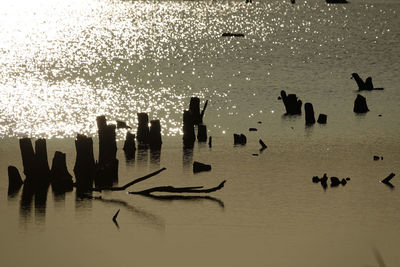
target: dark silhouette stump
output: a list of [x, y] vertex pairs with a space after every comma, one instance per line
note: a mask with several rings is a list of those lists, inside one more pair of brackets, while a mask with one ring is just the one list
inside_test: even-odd
[[15, 166], [8, 166], [8, 173], [9, 183], [8, 192], [9, 194], [14, 192], [18, 191], [23, 184], [23, 183], [22, 179], [18, 170]]
[[189, 111], [185, 110], [183, 114], [183, 139], [184, 147], [187, 148], [192, 148], [194, 145], [195, 139], [194, 122], [192, 113]]
[[123, 148], [125, 155], [128, 161], [129, 160], [134, 159], [135, 157], [136, 148], [135, 139], [136, 136], [128, 131], [126, 134], [126, 137]]
[[93, 186], [93, 183], [95, 171], [95, 163], [93, 149], [93, 141], [91, 137], [87, 137], [84, 135], [78, 134], [75, 140], [76, 154], [76, 159], [74, 167], [74, 174], [75, 174], [77, 190], [81, 192], [85, 192], [91, 190]]
[[107, 125], [106, 120], [104, 116], [97, 117], [97, 122], [99, 138], [99, 155], [98, 162], [96, 166], [96, 170], [95, 181], [96, 187], [112, 186], [112, 184], [118, 181], [118, 160], [116, 157], [117, 150], [116, 139], [116, 125]]
[[359, 94], [357, 94], [357, 96], [354, 102], [354, 106], [353, 111], [356, 113], [365, 113], [369, 111], [366, 100], [367, 99]]
[[245, 145], [247, 143], [247, 139], [245, 135], [243, 134], [236, 134], [232, 135], [234, 136], [234, 145], [240, 144], [241, 145]]
[[311, 103], [305, 103], [304, 107], [305, 111], [305, 121], [306, 125], [310, 125], [315, 124], [315, 120], [313, 106]]
[[150, 148], [153, 149], [157, 150], [161, 149], [162, 143], [161, 130], [160, 121], [158, 120], [153, 120], [149, 123], [151, 124], [149, 132], [149, 140]]
[[302, 101], [297, 98], [296, 94], [291, 94], [287, 95], [285, 91], [283, 89], [281, 92], [281, 98], [284, 104], [286, 111], [285, 115], [294, 115], [301, 114], [301, 111]]
[[138, 146], [142, 147], [146, 147], [149, 143], [149, 136], [150, 132], [149, 125], [148, 126], [149, 122], [148, 114], [146, 113], [137, 113], [138, 119], [138, 123], [137, 136]]
[[207, 129], [206, 125], [198, 125], [198, 133], [197, 138], [199, 142], [206, 142], [207, 140]]
[[210, 171], [211, 169], [211, 165], [206, 164], [195, 161], [193, 163], [193, 172], [196, 173], [206, 171]]
[[53, 158], [51, 172], [50, 170], [51, 176], [51, 184], [53, 191], [57, 193], [61, 193], [71, 191], [73, 190], [73, 186], [72, 175], [68, 172], [66, 162], [66, 154], [59, 151], [56, 151]]
[[326, 124], [327, 122], [327, 115], [323, 114], [319, 114], [319, 116], [317, 122], [320, 124]]

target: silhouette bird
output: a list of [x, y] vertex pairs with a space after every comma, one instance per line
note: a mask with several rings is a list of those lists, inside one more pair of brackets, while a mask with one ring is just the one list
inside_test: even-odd
[[356, 82], [359, 88], [359, 91], [368, 90], [368, 91], [375, 90], [383, 90], [383, 88], [374, 88], [371, 77], [368, 77], [364, 83], [363, 79], [356, 73], [352, 73], [352, 75], [351, 79], [354, 79]]

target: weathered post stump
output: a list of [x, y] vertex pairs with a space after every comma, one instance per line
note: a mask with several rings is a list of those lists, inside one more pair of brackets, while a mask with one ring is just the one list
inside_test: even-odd
[[108, 126], [104, 116], [98, 116], [97, 120], [99, 139], [99, 155], [98, 162], [96, 167], [96, 171], [95, 180], [96, 187], [105, 187], [112, 186], [114, 182], [118, 181], [118, 159], [116, 159], [117, 146], [116, 143], [116, 126], [112, 124]]
[[183, 114], [183, 139], [184, 147], [187, 148], [191, 148], [194, 146], [195, 138], [196, 140], [195, 135], [193, 117], [192, 112], [185, 110]]
[[304, 107], [305, 109], [305, 121], [306, 125], [310, 125], [315, 123], [315, 120], [313, 106], [311, 103], [305, 103]]
[[356, 113], [365, 113], [369, 111], [366, 100], [367, 99], [359, 94], [357, 94], [357, 96], [354, 102], [354, 106], [353, 111]]
[[206, 125], [200, 124], [202, 125], [198, 125], [198, 133], [197, 138], [199, 142], [206, 142], [207, 140], [207, 129]]
[[15, 166], [8, 166], [8, 173], [9, 183], [8, 192], [11, 193], [19, 190], [20, 188], [23, 184], [23, 182], [18, 170]]
[[156, 149], [161, 149], [162, 143], [161, 130], [160, 121], [158, 120], [151, 120], [150, 123], [151, 124], [149, 132], [149, 140], [150, 148], [153, 149], [158, 150]]
[[284, 104], [286, 111], [286, 115], [292, 115], [301, 114], [301, 111], [302, 101], [297, 98], [296, 94], [291, 94], [287, 95], [285, 91], [283, 89], [281, 92], [281, 98]]
[[53, 191], [57, 193], [61, 193], [73, 190], [73, 186], [72, 175], [68, 172], [66, 162], [66, 154], [59, 151], [56, 151], [53, 158], [52, 165], [50, 173], [51, 173], [51, 184]]
[[138, 146], [143, 147], [143, 146], [146, 147], [149, 143], [149, 132], [150, 134], [149, 125], [148, 126], [149, 122], [148, 114], [146, 113], [137, 113], [138, 119], [138, 123], [137, 136]]
[[126, 138], [124, 144], [123, 149], [125, 153], [127, 159], [130, 160], [135, 158], [136, 145], [135, 142], [135, 134], [133, 134], [128, 131], [126, 134]]
[[326, 124], [327, 122], [327, 115], [325, 114], [319, 114], [319, 116], [317, 122], [320, 124]]
[[234, 136], [234, 145], [240, 144], [241, 145], [245, 145], [247, 143], [247, 139], [245, 135], [243, 134], [236, 134], [232, 135]]
[[193, 172], [196, 173], [206, 171], [210, 171], [211, 169], [211, 165], [206, 164], [195, 161], [193, 163]]
[[93, 149], [93, 141], [91, 137], [87, 137], [84, 135], [78, 134], [75, 140], [76, 154], [76, 159], [74, 167], [74, 173], [76, 178], [77, 190], [83, 192], [87, 191], [92, 189], [93, 185], [94, 176], [95, 170], [95, 165]]
[[202, 118], [200, 112], [200, 99], [197, 97], [191, 97], [190, 101], [189, 110], [192, 114], [193, 118], [193, 121], [194, 125], [198, 125], [202, 123]]

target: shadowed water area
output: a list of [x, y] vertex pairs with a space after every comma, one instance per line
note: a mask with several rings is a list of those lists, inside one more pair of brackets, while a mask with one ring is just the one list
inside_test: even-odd
[[[264, 266], [334, 267], [375, 266], [397, 266], [400, 260], [397, 249], [400, 244], [399, 210], [400, 140], [400, 26], [400, 3], [393, 1], [354, 0], [345, 5], [330, 5], [321, 0], [299, 1], [254, 1], [250, 4], [237, 1], [109, 1], [105, 0], [59, 1], [34, 0], [1, 2], [0, 15], [0, 212], [0, 255], [4, 266]], [[136, 133], [138, 112], [148, 112], [150, 119], [160, 119], [163, 139], [162, 151], [137, 150], [134, 159], [127, 161], [122, 150], [126, 130], [117, 130], [120, 185], [166, 166], [166, 171], [125, 191], [94, 193], [99, 199], [81, 199], [76, 193], [54, 194], [51, 189], [35, 199], [24, 196], [22, 190], [9, 196], [7, 167], [14, 164], [22, 175], [22, 163], [18, 140], [22, 137], [46, 138], [50, 163], [56, 150], [66, 153], [67, 167], [72, 175], [76, 154], [74, 140], [77, 133], [93, 136], [95, 159], [98, 155], [96, 116], [105, 115], [109, 122], [124, 120]], [[196, 143], [193, 149], [182, 149], [182, 111], [188, 109], [191, 96], [210, 101], [203, 120], [214, 143], [210, 149], [206, 143]], [[304, 103], [312, 102], [316, 118], [321, 113], [328, 114], [327, 123], [306, 127], [304, 109], [302, 115], [284, 116], [285, 108], [279, 97], [281, 90], [296, 94]], [[228, 180], [222, 190], [208, 194], [160, 196], [151, 198], [126, 193], [164, 185], [214, 187], [224, 180]], [[313, 176], [324, 175], [350, 179], [345, 186], [323, 188], [312, 181]], [[359, 91], [356, 82], [349, 78], [356, 71], [364, 80], [371, 75], [375, 87], [384, 87], [383, 91]], [[353, 105], [358, 92], [366, 98], [370, 112], [355, 115]], [[194, 161], [212, 164], [212, 171], [193, 174], [192, 167]], [[233, 132], [247, 135], [247, 145], [233, 145]], [[393, 172], [397, 175], [391, 180], [393, 189], [379, 182]], [[221, 37], [226, 32], [242, 33], [245, 37]], [[111, 220], [119, 208], [118, 227]], [[265, 142], [267, 149], [260, 151], [259, 138]], [[384, 159], [374, 160], [374, 154]]]

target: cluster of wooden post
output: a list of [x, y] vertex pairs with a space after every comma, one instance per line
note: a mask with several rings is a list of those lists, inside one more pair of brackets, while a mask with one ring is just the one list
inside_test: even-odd
[[150, 147], [150, 149], [161, 149], [162, 143], [161, 132], [161, 128], [160, 121], [158, 120], [151, 120], [150, 123], [150, 128], [149, 125], [149, 121], [148, 114], [146, 113], [139, 113], [137, 114], [138, 118], [137, 139], [139, 148], [145, 148]]
[[62, 192], [71, 191], [73, 186], [72, 177], [68, 172], [66, 165], [66, 159], [64, 153], [56, 151], [52, 162], [52, 166], [50, 171], [48, 161], [46, 141], [45, 139], [39, 139], [35, 141], [35, 149], [34, 149], [30, 138], [23, 138], [19, 140], [20, 149], [23, 166], [23, 171], [26, 177], [25, 182], [22, 182], [22, 179], [17, 168], [13, 166], [9, 166], [8, 170], [9, 178], [9, 193], [19, 190], [23, 183], [24, 183], [24, 196], [29, 199], [39, 192], [47, 192], [50, 183], [54, 192]]
[[[203, 124], [203, 120], [204, 114], [208, 103], [207, 99], [201, 112], [200, 111], [200, 99], [197, 97], [193, 97], [190, 99], [189, 110], [184, 110], [183, 117], [183, 143], [185, 148], [193, 148], [196, 139], [195, 130], [195, 126], [197, 126], [197, 140], [200, 142], [207, 142], [207, 127]], [[209, 141], [209, 146], [211, 146], [211, 138]]]

